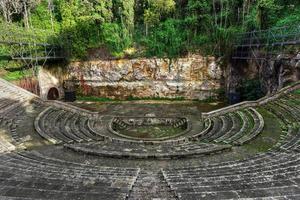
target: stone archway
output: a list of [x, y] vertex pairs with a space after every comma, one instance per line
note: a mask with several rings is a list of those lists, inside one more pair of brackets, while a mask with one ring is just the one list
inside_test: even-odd
[[57, 88], [53, 87], [49, 89], [47, 96], [47, 100], [58, 100], [59, 98], [59, 92]]

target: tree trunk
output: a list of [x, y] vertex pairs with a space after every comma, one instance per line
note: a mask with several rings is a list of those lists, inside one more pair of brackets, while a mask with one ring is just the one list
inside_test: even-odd
[[215, 22], [216, 27], [218, 24], [217, 20], [217, 16], [215, 4], [215, 0], [213, 0], [213, 9]]
[[54, 27], [53, 14], [53, 4], [52, 0], [48, 0], [48, 8], [51, 20], [51, 26], [53, 31], [54, 31]]
[[26, 29], [29, 29], [30, 27], [29, 22], [29, 18], [28, 9], [25, 1], [23, 1], [23, 5], [24, 11], [23, 15], [24, 25]]

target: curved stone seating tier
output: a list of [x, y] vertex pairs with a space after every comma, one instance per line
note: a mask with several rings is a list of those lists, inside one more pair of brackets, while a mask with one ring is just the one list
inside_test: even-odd
[[11, 111], [4, 114], [6, 115], [1, 115], [0, 118], [0, 127], [6, 129], [10, 134], [12, 138], [15, 142], [19, 142], [20, 139], [17, 133], [17, 129], [19, 125], [19, 122], [26, 116], [25, 113], [25, 109], [20, 105], [17, 106], [10, 110]]
[[232, 161], [185, 168], [162, 169], [165, 178], [171, 188], [179, 199], [189, 199], [193, 200], [200, 199], [246, 199], [251, 198], [256, 199], [268, 198], [279, 199], [283, 198], [290, 199], [298, 199], [300, 196], [299, 179], [300, 173], [300, 156], [299, 152], [300, 142], [300, 128], [299, 123], [294, 122], [288, 125], [287, 135], [269, 152], [260, 154], [240, 161]]
[[280, 112], [276, 106], [274, 109], [274, 107], [268, 104], [269, 105], [265, 105], [263, 108], [267, 110], [277, 117], [281, 122], [286, 125], [291, 123], [294, 122], [290, 120], [290, 113], [289, 113], [285, 110], [281, 109]]
[[229, 138], [233, 137], [235, 134], [241, 130], [243, 125], [244, 125], [243, 121], [240, 116], [237, 112], [232, 112], [234, 113], [229, 113], [229, 116], [232, 123], [232, 127], [224, 134], [220, 137], [214, 140], [216, 142], [222, 142]]
[[[187, 135], [178, 136], [175, 138], [171, 138], [164, 141], [157, 141], [153, 140], [145, 141], [138, 139], [133, 139], [125, 138], [117, 134], [112, 133], [109, 127], [109, 125], [114, 118], [113, 116], [93, 116], [81, 115], [81, 113], [69, 111], [54, 107], [49, 107], [39, 114], [34, 123], [36, 131], [45, 139], [55, 144], [68, 143], [78, 143], [94, 141], [106, 140], [111, 141], [117, 143], [122, 143], [126, 142], [131, 143], [150, 143], [148, 144], [157, 143], [174, 143], [172, 144], [182, 143], [189, 139], [185, 138], [193, 133], [187, 132]], [[194, 127], [194, 131], [197, 131], [197, 129], [202, 130], [204, 127], [201, 121], [195, 123]]]
[[223, 123], [224, 123], [220, 117], [215, 117], [211, 119], [212, 121], [213, 126], [212, 127], [210, 131], [205, 134], [202, 134], [198, 139], [198, 140], [202, 140], [208, 142], [210, 137], [212, 137], [220, 131], [224, 125]]
[[243, 134], [243, 136], [239, 138], [240, 139], [234, 141], [233, 144], [237, 145], [241, 145], [249, 141], [250, 141], [256, 137], [260, 134], [264, 127], [264, 121], [262, 116], [254, 109], [249, 109], [248, 112], [250, 115], [250, 117], [251, 115], [250, 120], [254, 123], [247, 127], [251, 127], [247, 130], [247, 134]]
[[0, 154], [2, 153], [14, 151], [16, 148], [13, 144], [10, 143], [8, 139], [3, 137], [4, 136], [0, 136]]
[[[188, 118], [184, 117], [149, 117], [145, 116], [139, 117], [127, 116], [125, 117], [116, 117], [112, 118], [111, 122], [107, 125], [110, 132], [116, 135], [126, 139], [132, 140], [155, 141], [165, 141], [170, 140], [174, 138], [178, 138], [181, 136], [186, 136], [191, 130], [191, 123]], [[176, 131], [171, 135], [166, 136], [162, 134], [162, 135], [157, 132], [158, 134], [154, 136], [149, 135], [142, 138], [136, 135], [132, 135], [128, 134], [128, 131], [131, 132], [133, 129], [136, 133], [136, 128], [143, 127], [153, 127], [157, 128], [157, 126], [161, 126], [165, 128], [172, 129], [176, 129]], [[123, 133], [125, 129], [127, 133]]]
[[68, 149], [86, 154], [108, 157], [126, 158], [126, 157], [139, 159], [154, 158], [162, 159], [197, 156], [200, 155], [207, 155], [221, 152], [227, 150], [231, 150], [231, 145], [225, 145], [209, 144], [197, 142], [187, 142], [175, 145], [165, 144], [163, 143], [155, 145], [148, 145], [136, 143], [114, 143], [107, 141], [97, 142], [77, 144], [65, 144], [64, 147]]
[[226, 115], [225, 115], [218, 117], [220, 118], [222, 122], [222, 126], [217, 132], [207, 139], [204, 141], [211, 142], [223, 136], [231, 130], [233, 126], [233, 122], [234, 123], [231, 117]]
[[208, 120], [207, 119], [205, 123], [199, 120], [198, 118], [196, 119], [190, 119], [189, 117], [189, 122], [190, 122], [187, 129], [184, 133], [185, 134], [179, 134], [169, 138], [161, 140], [157, 139], [141, 140], [143, 139], [135, 138], [125, 137], [119, 134], [115, 134], [111, 129], [111, 124], [114, 118], [114, 116], [101, 116], [100, 119], [95, 118], [88, 121], [88, 127], [90, 131], [106, 140], [107, 140], [118, 143], [120, 142], [139, 143], [145, 143], [149, 144], [156, 143], [164, 143], [175, 144], [184, 142], [189, 139], [192, 139], [192, 137], [195, 137], [194, 134], [204, 130], [207, 126], [204, 124], [208, 122]]
[[281, 150], [289, 151], [291, 150], [298, 149], [300, 145], [300, 123], [296, 123], [294, 124], [288, 125], [288, 128], [287, 133], [282, 139], [274, 148], [278, 148]]
[[223, 115], [210, 118], [206, 123], [204, 131], [197, 135], [192, 137], [192, 139], [198, 139], [199, 141], [210, 142], [224, 143], [228, 144], [241, 145], [251, 140], [257, 136], [263, 129], [264, 125], [264, 121], [262, 116], [254, 108], [250, 108], [245, 110], [241, 110]]
[[[300, 199], [300, 193], [300, 96], [290, 92], [294, 89], [300, 89], [299, 83], [288, 87], [273, 95], [254, 102], [246, 102], [208, 113], [202, 113], [203, 120], [198, 119], [199, 115], [191, 120], [191, 130], [184, 135], [165, 141], [146, 141], [132, 140], [121, 138], [109, 131], [108, 126], [112, 119], [119, 116], [111, 116], [84, 110], [65, 103], [41, 101], [36, 96], [0, 79], [0, 127], [5, 137], [0, 136], [0, 199], [120, 199], [167, 199], [171, 200], [226, 199]], [[242, 145], [252, 140], [261, 133], [265, 124], [272, 126], [268, 118], [264, 121], [265, 112], [268, 112], [281, 123], [284, 132], [279, 142], [266, 152], [248, 156], [247, 148], [233, 148], [236, 152], [220, 155], [210, 158], [204, 162], [206, 155], [219, 153], [232, 149], [232, 145]], [[17, 151], [11, 142], [16, 145], [10, 136], [17, 141], [18, 137], [17, 131], [22, 131], [19, 126], [31, 121], [38, 113], [33, 125], [40, 136], [49, 141], [63, 146], [30, 147], [36, 151], [13, 153]], [[225, 157], [237, 153], [243, 155], [245, 149], [247, 158], [240, 160]], [[161, 166], [173, 166], [159, 170], [155, 170], [148, 166], [152, 162]], [[146, 166], [148, 172], [142, 171], [137, 166], [140, 161], [135, 159], [149, 159], [140, 166]], [[31, 111], [32, 106], [37, 108], [32, 115]], [[54, 158], [65, 158], [74, 162]], [[154, 159], [175, 159], [159, 161]], [[120, 167], [104, 167], [103, 165], [116, 166]], [[27, 121], [23, 120], [31, 113]], [[73, 152], [82, 152], [82, 156]], [[42, 154], [50, 155], [54, 157], [47, 157]], [[45, 144], [38, 139], [39, 144]], [[80, 164], [79, 162], [95, 164]], [[153, 195], [146, 194], [154, 191]], [[231, 160], [224, 162], [219, 160]]]
[[187, 132], [186, 135], [179, 136], [178, 138], [170, 139], [166, 141], [146, 141], [130, 139], [126, 139], [109, 131], [109, 124], [113, 118], [113, 116], [90, 117], [73, 112], [51, 107], [41, 112], [35, 121], [35, 128], [40, 135], [47, 140], [55, 144], [66, 143], [78, 143], [103, 140], [109, 140], [117, 143], [121, 142], [138, 143], [173, 143], [175, 144], [184, 142], [188, 140], [198, 140], [206, 143], [211, 142], [215, 142], [238, 145], [241, 145], [251, 140], [255, 137], [262, 131], [264, 124], [263, 118], [254, 108], [238, 111], [224, 115], [218, 116], [205, 120], [203, 125], [195, 125], [202, 131], [197, 134], [193, 135]]
[[94, 140], [98, 141], [104, 139], [98, 135], [93, 131], [91, 131], [89, 125], [88, 127], [89, 119], [87, 116], [83, 116], [77, 113], [76, 113], [50, 107], [45, 110], [36, 118], [35, 123], [35, 127], [38, 133], [45, 139], [55, 144], [78, 142], [76, 143], [84, 142], [88, 142]]
[[218, 166], [200, 166], [191, 168], [179, 169], [166, 169], [162, 170], [165, 178], [171, 188], [177, 195], [181, 199], [225, 199], [256, 198], [277, 198], [289, 196], [292, 198], [300, 195], [300, 188], [297, 186], [299, 181], [297, 177], [300, 173], [299, 169], [300, 165], [300, 161], [299, 154], [295, 154], [276, 153], [274, 154], [268, 154], [263, 156], [259, 159], [252, 159], [242, 162], [238, 162], [222, 163]]
[[284, 107], [279, 103], [277, 102], [279, 101], [275, 101], [270, 103], [269, 102], [268, 106], [271, 106], [273, 110], [277, 110], [273, 113], [279, 113], [283, 115], [285, 119], [286, 122], [289, 123], [293, 123], [296, 119], [292, 112], [290, 112], [290, 109], [285, 108], [285, 105]]
[[38, 102], [41, 101], [37, 96], [29, 92], [10, 83], [2, 79], [0, 79], [0, 113], [4, 113], [13, 109], [16, 107], [20, 106], [23, 103], [30, 100]]
[[300, 116], [300, 106], [295, 103], [296, 102], [291, 101], [291, 99], [290, 99], [283, 98], [279, 99], [275, 102], [277, 103], [282, 107], [285, 109], [286, 109], [292, 113], [294, 117], [294, 119], [298, 120], [299, 122]]
[[290, 146], [295, 146], [298, 141], [299, 144], [299, 137], [300, 137], [298, 133], [299, 131], [297, 127], [299, 127], [300, 117], [300, 109], [299, 104], [295, 103], [298, 102], [300, 103], [299, 99], [294, 99], [293, 95], [290, 94], [282, 98], [278, 99], [277, 99], [266, 105], [262, 107], [270, 112], [279, 119], [287, 131], [288, 134], [284, 137], [289, 138], [289, 140], [285, 140], [286, 145], [283, 145], [280, 142], [277, 146], [281, 145], [283, 149], [287, 150]]
[[99, 167], [69, 163], [59, 160], [54, 160], [32, 155], [27, 153], [23, 154], [5, 154], [0, 156], [0, 181], [1, 179], [0, 196], [1, 199], [13, 198], [46, 199], [126, 199], [129, 193], [130, 192], [139, 172], [139, 168], [123, 168]]
[[191, 140], [196, 140], [204, 135], [205, 135], [209, 132], [210, 132], [213, 127], [213, 123], [214, 123], [212, 119], [208, 118], [204, 120], [204, 125], [202, 131], [187, 137]]

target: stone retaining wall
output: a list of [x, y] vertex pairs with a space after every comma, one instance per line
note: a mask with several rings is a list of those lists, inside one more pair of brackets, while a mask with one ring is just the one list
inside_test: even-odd
[[110, 60], [106, 61], [102, 60], [82, 62], [72, 62], [67, 68], [68, 78], [76, 80], [77, 89], [84, 94], [115, 99], [125, 99], [129, 97], [143, 98], [148, 97], [165, 97], [170, 98], [183, 97], [186, 99], [198, 99], [202, 100], [215, 95], [217, 90], [221, 88], [223, 77], [223, 72], [214, 57], [191, 56], [187, 58], [182, 58], [174, 60], [166, 59], [142, 59], [120, 60]]

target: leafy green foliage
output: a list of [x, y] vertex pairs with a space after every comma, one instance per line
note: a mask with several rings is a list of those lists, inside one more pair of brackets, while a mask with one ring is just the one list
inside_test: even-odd
[[293, 91], [294, 94], [300, 95], [300, 89]]
[[256, 100], [264, 96], [264, 92], [263, 94], [261, 83], [259, 79], [249, 79], [251, 80], [246, 80], [242, 81], [241, 85], [239, 89], [239, 92], [241, 96], [242, 101], [251, 101]]
[[8, 72], [1, 78], [3, 78], [8, 81], [14, 81], [23, 79], [25, 77], [32, 75], [32, 70], [19, 71], [19, 70], [17, 71]]
[[60, 29], [60, 25], [54, 18], [48, 8], [48, 5], [46, 1], [42, 1], [42, 3], [37, 6], [34, 12], [31, 16], [31, 23], [32, 27], [40, 29], [52, 30], [58, 32]]
[[[102, 47], [106, 47], [114, 57], [121, 57], [126, 55], [126, 49], [135, 49], [136, 55], [141, 56], [173, 57], [180, 56], [189, 52], [198, 52], [211, 55], [223, 56], [231, 54], [231, 46], [236, 34], [241, 32], [289, 25], [293, 25], [300, 20], [300, 2], [292, 0], [258, 0], [254, 1], [210, 0], [88, 0], [39, 0], [30, 6], [29, 27], [47, 30], [53, 32], [49, 35], [42, 32], [37, 32], [38, 36], [45, 36], [49, 39], [63, 42], [66, 47], [71, 49], [72, 58], [85, 58], [89, 49]], [[6, 21], [18, 27], [25, 25], [24, 13], [13, 14], [9, 22], [0, 7], [0, 21]]]
[[114, 55], [117, 57], [121, 56], [122, 51], [127, 48], [130, 47], [132, 41], [129, 33], [128, 30], [123, 28], [123, 27], [116, 23], [106, 23], [101, 26], [103, 42], [108, 46], [112, 53]]
[[176, 4], [174, 0], [149, 0], [149, 8], [145, 9], [144, 18], [144, 20], [145, 24], [152, 25], [159, 23], [162, 17], [166, 16], [175, 11], [175, 6]]
[[180, 21], [171, 19], [170, 19], [160, 24], [158, 27], [153, 30], [149, 36], [145, 38], [144, 42], [147, 49], [147, 55], [150, 56], [157, 55], [155, 56], [163, 57], [167, 56], [171, 57], [175, 57], [181, 54], [185, 50], [184, 47], [185, 36], [186, 37], [184, 30], [183, 32], [181, 28], [182, 27]]

